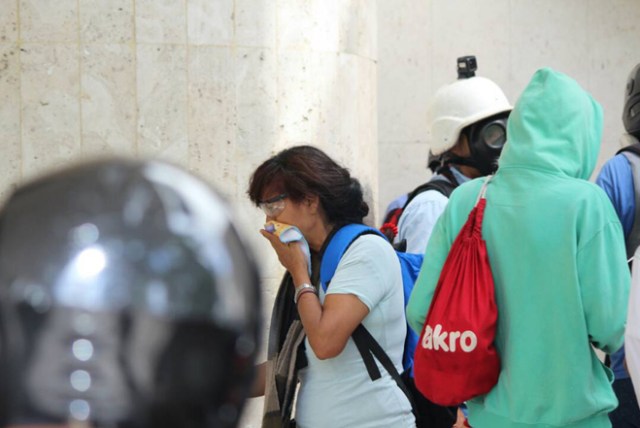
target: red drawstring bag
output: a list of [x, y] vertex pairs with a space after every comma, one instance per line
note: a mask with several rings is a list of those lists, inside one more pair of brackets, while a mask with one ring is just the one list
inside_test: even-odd
[[441, 272], [415, 354], [414, 363], [416, 388], [426, 397], [435, 403], [446, 406], [456, 405], [476, 396], [486, 393], [497, 383], [500, 367], [500, 361], [494, 345], [497, 316], [493, 278], [490, 266], [485, 242], [482, 238], [481, 230], [486, 200], [484, 196], [490, 177], [484, 183], [477, 201], [462, 229], [454, 241]]

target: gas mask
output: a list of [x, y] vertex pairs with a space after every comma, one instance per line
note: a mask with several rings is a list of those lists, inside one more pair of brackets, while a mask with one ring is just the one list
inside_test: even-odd
[[508, 116], [504, 115], [483, 120], [468, 127], [463, 131], [467, 136], [471, 153], [471, 165], [478, 169], [482, 175], [488, 175], [495, 172], [498, 167], [498, 159], [507, 139], [506, 133], [507, 121]]
[[447, 152], [442, 156], [443, 161], [443, 165], [454, 164], [464, 165], [476, 168], [482, 176], [494, 173], [498, 167], [498, 159], [507, 139], [506, 135], [508, 112], [482, 120], [471, 125], [461, 131], [467, 137], [470, 153], [470, 157], [463, 157]]

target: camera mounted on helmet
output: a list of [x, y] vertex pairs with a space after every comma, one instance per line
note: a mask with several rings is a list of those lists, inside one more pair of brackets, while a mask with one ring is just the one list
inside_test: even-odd
[[475, 56], [471, 55], [472, 56], [465, 56], [457, 58], [457, 65], [458, 79], [469, 78], [475, 76], [475, 72], [477, 69], [477, 61]]

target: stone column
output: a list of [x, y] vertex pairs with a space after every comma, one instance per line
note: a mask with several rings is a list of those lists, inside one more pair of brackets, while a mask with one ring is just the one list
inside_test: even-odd
[[[305, 143], [319, 146], [351, 169], [364, 185], [374, 218], [377, 200], [376, 0], [55, 0], [0, 0], [0, 145], [0, 197], [5, 198], [13, 186], [53, 168], [94, 157], [114, 155], [166, 159], [191, 170], [216, 186], [237, 210], [240, 227], [260, 260], [265, 286], [265, 320], [268, 320], [275, 285], [282, 273], [271, 250], [257, 233], [264, 216], [248, 202], [245, 193], [250, 173], [264, 158], [289, 145]], [[247, 416], [248, 426], [258, 426], [255, 416]], [[253, 404], [254, 413], [259, 413], [259, 404]]]

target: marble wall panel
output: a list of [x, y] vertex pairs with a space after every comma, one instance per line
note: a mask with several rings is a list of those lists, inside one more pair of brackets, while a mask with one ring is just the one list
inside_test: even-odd
[[377, 69], [378, 147], [378, 186], [379, 194], [377, 210], [381, 218], [389, 202], [399, 195], [425, 181], [425, 167], [428, 150], [427, 142], [428, 132], [426, 117], [428, 103], [433, 94], [433, 68], [437, 65], [432, 59], [433, 45], [432, 30], [434, 17], [431, 10], [432, 2], [415, 2], [408, 0], [378, 1], [378, 65]]
[[321, 141], [333, 146], [337, 160], [355, 170], [353, 171], [358, 178], [362, 178], [362, 171], [359, 166], [358, 147], [357, 141], [359, 137], [358, 132], [362, 123], [371, 118], [365, 113], [368, 109], [361, 111], [362, 88], [367, 86], [366, 81], [359, 80], [362, 76], [360, 64], [365, 61], [372, 61], [350, 54], [340, 53], [337, 58], [335, 75], [333, 79], [327, 81], [326, 86], [332, 88], [327, 94], [324, 104], [331, 107], [323, 109], [321, 113], [321, 122], [324, 126], [318, 131], [322, 137]]
[[377, 87], [377, 64], [373, 61], [366, 58], [356, 57], [358, 63], [356, 68], [358, 72], [357, 83], [358, 90], [357, 107], [358, 128], [354, 140], [349, 143], [354, 147], [355, 159], [354, 163], [359, 170], [359, 174], [362, 178], [365, 200], [369, 203], [370, 209], [369, 215], [366, 220], [375, 227], [380, 221], [378, 208], [379, 202], [379, 174], [378, 167], [379, 163], [377, 121], [377, 96], [376, 91], [371, 89]]
[[112, 0], [106, 1], [80, 0], [80, 37], [82, 42], [87, 43], [129, 43], [133, 41], [134, 37], [134, 0]]
[[329, 84], [334, 88], [325, 104], [330, 107], [321, 112], [323, 126], [320, 130], [321, 139], [329, 148], [335, 159], [348, 168], [361, 183], [366, 201], [370, 207], [369, 216], [364, 220], [375, 225], [378, 190], [377, 168], [378, 160], [376, 120], [377, 116], [376, 97], [375, 91], [370, 90], [371, 85], [376, 86], [376, 65], [373, 60], [355, 55], [342, 53], [338, 57], [336, 79]]
[[79, 63], [77, 45], [55, 44], [57, 45], [24, 44], [21, 50], [21, 83], [22, 117], [21, 131], [23, 178], [38, 174], [52, 168], [67, 164], [70, 160], [79, 158], [81, 154], [80, 119], [80, 109], [79, 94], [80, 90]]
[[297, 49], [307, 49], [336, 52], [339, 46], [340, 22], [338, 18], [341, 9], [352, 0], [308, 0], [304, 1], [294, 0], [283, 0], [278, 3], [277, 18], [278, 25], [277, 38], [278, 45], [282, 50]]
[[235, 20], [234, 11], [234, 0], [220, 0], [216, 1], [204, 0], [187, 0], [187, 17], [188, 41], [190, 44], [199, 45], [206, 44], [228, 46], [233, 42], [234, 34], [234, 24]]
[[625, 131], [621, 119], [624, 100], [624, 93], [628, 76], [633, 67], [640, 61], [637, 51], [636, 43], [630, 43], [629, 40], [640, 40], [640, 9], [637, 2], [630, 0], [614, 0], [607, 2], [602, 2], [591, 0], [589, 4], [588, 23], [588, 42], [590, 47], [589, 64], [589, 88], [595, 98], [605, 107], [604, 116], [604, 140], [599, 159], [599, 166], [612, 156], [620, 148], [617, 137]]
[[19, 0], [20, 37], [23, 42], [43, 42], [52, 43], [77, 42], [79, 37], [78, 32], [78, 0], [58, 0], [54, 1], [30, 0]]
[[2, 12], [0, 15], [0, 43], [16, 42], [18, 38], [18, 3], [14, 0], [0, 0], [0, 9]]
[[393, 2], [379, 2], [378, 45], [378, 85], [377, 89], [379, 118], [379, 139], [381, 144], [390, 143], [425, 141], [427, 134], [426, 115], [428, 102], [432, 95], [432, 62], [430, 56], [432, 49], [432, 40], [430, 36], [431, 16], [427, 1], [416, 4], [410, 0], [401, 0]]
[[82, 89], [81, 103], [82, 111], [82, 151], [84, 156], [110, 155], [135, 156], [137, 144], [136, 81], [135, 46], [128, 44], [89, 44], [83, 46], [81, 51], [82, 71], [81, 81]]
[[5, 199], [8, 194], [19, 181], [21, 177], [20, 116], [21, 97], [20, 90], [20, 79], [19, 50], [15, 45], [7, 44], [0, 44], [0, 146], [2, 150], [2, 156], [0, 156], [0, 202]]
[[[513, 44], [512, 40], [516, 32], [528, 34], [532, 31], [529, 23], [523, 23], [523, 27], [509, 26], [511, 9], [523, 9], [510, 7], [510, 0], [493, 0], [489, 8], [487, 3], [470, 0], [453, 0], [448, 2], [436, 1], [431, 2], [430, 32], [428, 37], [432, 39], [432, 50], [429, 56], [432, 73], [432, 95], [436, 89], [457, 79], [456, 58], [467, 55], [476, 55], [478, 63], [478, 75], [490, 78], [502, 86], [506, 86], [509, 80], [511, 59]], [[536, 9], [541, 2], [528, 2], [530, 9]], [[509, 87], [502, 88], [508, 93]], [[526, 45], [518, 48], [528, 49]]]
[[235, 20], [236, 24], [235, 35], [235, 40], [238, 46], [247, 46], [275, 48], [276, 38], [276, 31], [277, 3], [271, 0], [235, 0]]
[[[237, 48], [236, 73], [235, 79], [236, 97], [236, 150], [233, 162], [236, 169], [237, 191], [233, 199], [238, 207], [240, 214], [249, 214], [239, 216], [239, 221], [245, 225], [250, 230], [254, 231], [256, 227], [264, 222], [264, 214], [253, 206], [249, 201], [246, 194], [250, 176], [258, 165], [274, 153], [274, 149], [279, 135], [277, 123], [278, 102], [277, 93], [276, 55], [274, 50], [261, 48]], [[259, 241], [259, 245], [264, 245], [262, 237], [256, 235], [254, 239]]]
[[548, 66], [571, 76], [584, 86], [588, 86], [589, 45], [588, 38], [589, 30], [587, 26], [588, 9], [582, 0], [571, 0], [559, 3], [549, 0], [540, 0], [535, 3], [520, 4], [512, 8], [510, 21], [511, 45], [511, 78], [514, 83], [515, 99], [527, 85], [535, 71], [541, 67]]
[[377, 5], [375, 0], [353, 0], [340, 3], [341, 7], [339, 13], [340, 24], [339, 27], [339, 52], [349, 53], [373, 59], [377, 58]]
[[212, 183], [228, 198], [234, 197], [237, 192], [235, 153], [236, 153], [236, 96], [234, 54], [232, 48], [226, 47], [199, 46], [189, 48], [189, 143], [190, 153], [189, 164], [191, 168], [198, 171], [208, 181]]
[[428, 155], [428, 146], [425, 141], [406, 141], [402, 142], [387, 142], [379, 145], [379, 178], [379, 197], [378, 201], [379, 219], [383, 218], [387, 205], [397, 197], [412, 190], [419, 185], [425, 183], [431, 176], [430, 170], [427, 169], [426, 162]]
[[135, 35], [137, 43], [168, 43], [183, 44], [187, 42], [186, 12], [186, 0], [135, 0]]
[[248, 163], [254, 166], [263, 161], [270, 153], [270, 148], [278, 137], [277, 116], [279, 101], [277, 97], [278, 80], [277, 73], [277, 59], [275, 50], [260, 48], [237, 48], [237, 59], [235, 65], [235, 71], [237, 122], [237, 143], [239, 147], [240, 164]]
[[331, 99], [334, 88], [330, 83], [334, 81], [337, 68], [337, 58], [336, 54], [293, 50], [282, 52], [278, 59], [277, 72], [279, 77], [278, 88], [278, 127], [279, 137], [275, 148], [279, 149], [295, 144], [305, 143], [324, 144], [317, 138], [320, 127], [324, 124], [322, 114], [328, 114], [326, 109], [335, 107], [327, 105], [327, 100]]
[[169, 160], [185, 167], [189, 162], [189, 148], [187, 124], [188, 118], [187, 49], [186, 45], [137, 45], [137, 93], [138, 115], [138, 155], [157, 157]]

